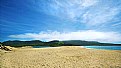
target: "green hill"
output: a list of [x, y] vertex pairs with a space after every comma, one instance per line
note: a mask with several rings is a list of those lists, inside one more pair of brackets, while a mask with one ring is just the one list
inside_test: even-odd
[[44, 42], [39, 40], [25, 41], [13, 40], [15, 41], [5, 41], [0, 44], [2, 44], [6, 46], [18, 47], [27, 46], [50, 46], [54, 47], [59, 46], [121, 46], [121, 44], [117, 44], [107, 43], [102, 43], [95, 41], [90, 41], [76, 40], [69, 40], [63, 41], [55, 40], [47, 42]]

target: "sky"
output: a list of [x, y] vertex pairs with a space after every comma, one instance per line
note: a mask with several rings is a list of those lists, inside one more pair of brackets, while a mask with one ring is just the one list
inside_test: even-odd
[[121, 0], [0, 0], [0, 41], [15, 40], [40, 40], [44, 41], [57, 40], [77, 40], [96, 41], [110, 43], [121, 43]]

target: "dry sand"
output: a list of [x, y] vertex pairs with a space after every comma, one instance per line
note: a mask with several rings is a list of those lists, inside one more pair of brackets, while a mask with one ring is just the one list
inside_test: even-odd
[[119, 50], [101, 50], [91, 49], [87, 49], [79, 47], [71, 46], [68, 46], [64, 47], [48, 48], [20, 48], [13, 51], [7, 52], [5, 52], [1, 50], [0, 53], [0, 68], [121, 68], [121, 50], [117, 51]]

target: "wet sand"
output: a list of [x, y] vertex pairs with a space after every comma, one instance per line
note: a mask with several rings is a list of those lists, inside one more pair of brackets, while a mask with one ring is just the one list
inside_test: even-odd
[[82, 47], [74, 46], [62, 46], [64, 47], [47, 48], [19, 48], [9, 52], [0, 51], [0, 68], [121, 68], [121, 50], [103, 50], [91, 49], [87, 49]]

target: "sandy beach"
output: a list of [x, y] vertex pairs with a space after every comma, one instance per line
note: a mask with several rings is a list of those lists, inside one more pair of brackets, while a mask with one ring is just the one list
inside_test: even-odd
[[18, 48], [12, 51], [7, 52], [5, 51], [0, 50], [0, 68], [121, 68], [121, 50], [103, 50], [91, 49], [87, 49], [82, 47], [74, 46], [62, 46], [64, 47], [47, 48]]

